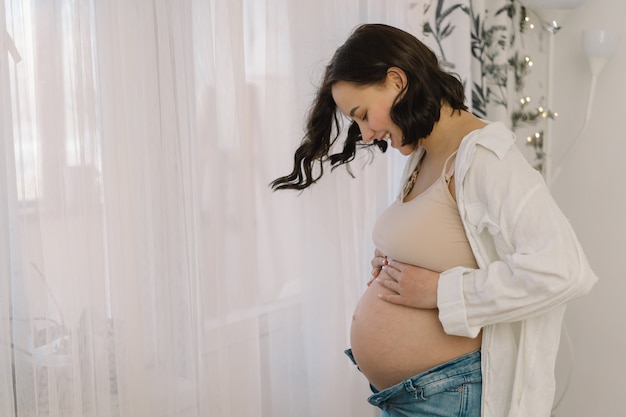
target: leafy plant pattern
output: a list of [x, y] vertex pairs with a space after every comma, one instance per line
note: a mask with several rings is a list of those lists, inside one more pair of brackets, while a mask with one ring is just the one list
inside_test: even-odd
[[[452, 63], [446, 59], [444, 49], [441, 42], [452, 34], [456, 26], [450, 21], [450, 17], [454, 11], [459, 10], [465, 13], [468, 13], [467, 6], [458, 2], [444, 9], [445, 0], [436, 0], [436, 7], [435, 18], [433, 24], [427, 21], [423, 27], [423, 33], [427, 35], [432, 34], [439, 48], [440, 58], [443, 65], [451, 68], [455, 67]], [[425, 8], [425, 12], [429, 11], [431, 4], [427, 4]]]
[[[433, 41], [433, 48], [440, 58], [443, 67], [453, 71], [457, 65], [448, 58], [445, 42], [455, 31], [462, 18], [469, 21], [472, 75], [470, 80], [464, 80], [464, 84], [471, 83], [471, 109], [477, 116], [486, 118], [489, 113], [498, 109], [509, 116], [513, 130], [526, 123], [533, 123], [536, 119], [536, 114], [520, 108], [511, 111], [510, 85], [518, 95], [524, 87], [524, 80], [529, 68], [526, 58], [522, 52], [518, 41], [524, 29], [523, 19], [526, 15], [524, 6], [517, 0], [423, 0], [422, 15], [425, 19], [421, 26], [422, 34]], [[485, 10], [485, 2], [492, 6], [493, 11]]]

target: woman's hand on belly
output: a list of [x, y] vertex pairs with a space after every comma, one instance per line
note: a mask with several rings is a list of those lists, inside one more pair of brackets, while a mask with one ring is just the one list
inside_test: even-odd
[[390, 260], [385, 260], [386, 264], [382, 265], [376, 280], [380, 285], [392, 291], [391, 294], [379, 293], [379, 298], [389, 303], [410, 307], [424, 309], [432, 309], [437, 308], [437, 289], [439, 277], [439, 273], [426, 269], [396, 261]]

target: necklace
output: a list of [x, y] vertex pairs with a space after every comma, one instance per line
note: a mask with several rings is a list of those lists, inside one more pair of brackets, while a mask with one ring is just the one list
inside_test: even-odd
[[415, 184], [418, 173], [419, 165], [415, 169], [411, 175], [411, 176], [405, 185], [403, 189], [403, 198], [406, 198], [408, 195], [412, 190]]

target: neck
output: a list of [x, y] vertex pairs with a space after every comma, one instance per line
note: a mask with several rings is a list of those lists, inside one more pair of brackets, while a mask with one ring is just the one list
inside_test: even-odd
[[440, 119], [436, 122], [430, 135], [420, 141], [420, 145], [424, 147], [426, 151], [431, 157], [439, 155], [447, 156], [458, 148], [463, 138], [472, 131], [483, 127], [487, 124], [467, 111], [452, 109], [446, 102], [441, 106]]

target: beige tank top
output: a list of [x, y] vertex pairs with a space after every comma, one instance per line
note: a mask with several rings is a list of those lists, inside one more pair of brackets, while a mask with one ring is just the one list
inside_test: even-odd
[[448, 184], [454, 173], [454, 151], [445, 162], [441, 177], [425, 191], [409, 201], [404, 201], [411, 188], [406, 187], [397, 200], [380, 215], [375, 224], [373, 232], [375, 246], [391, 259], [439, 272], [458, 266], [477, 268], [477, 264], [471, 249], [461, 221], [457, 205], [449, 190]]

